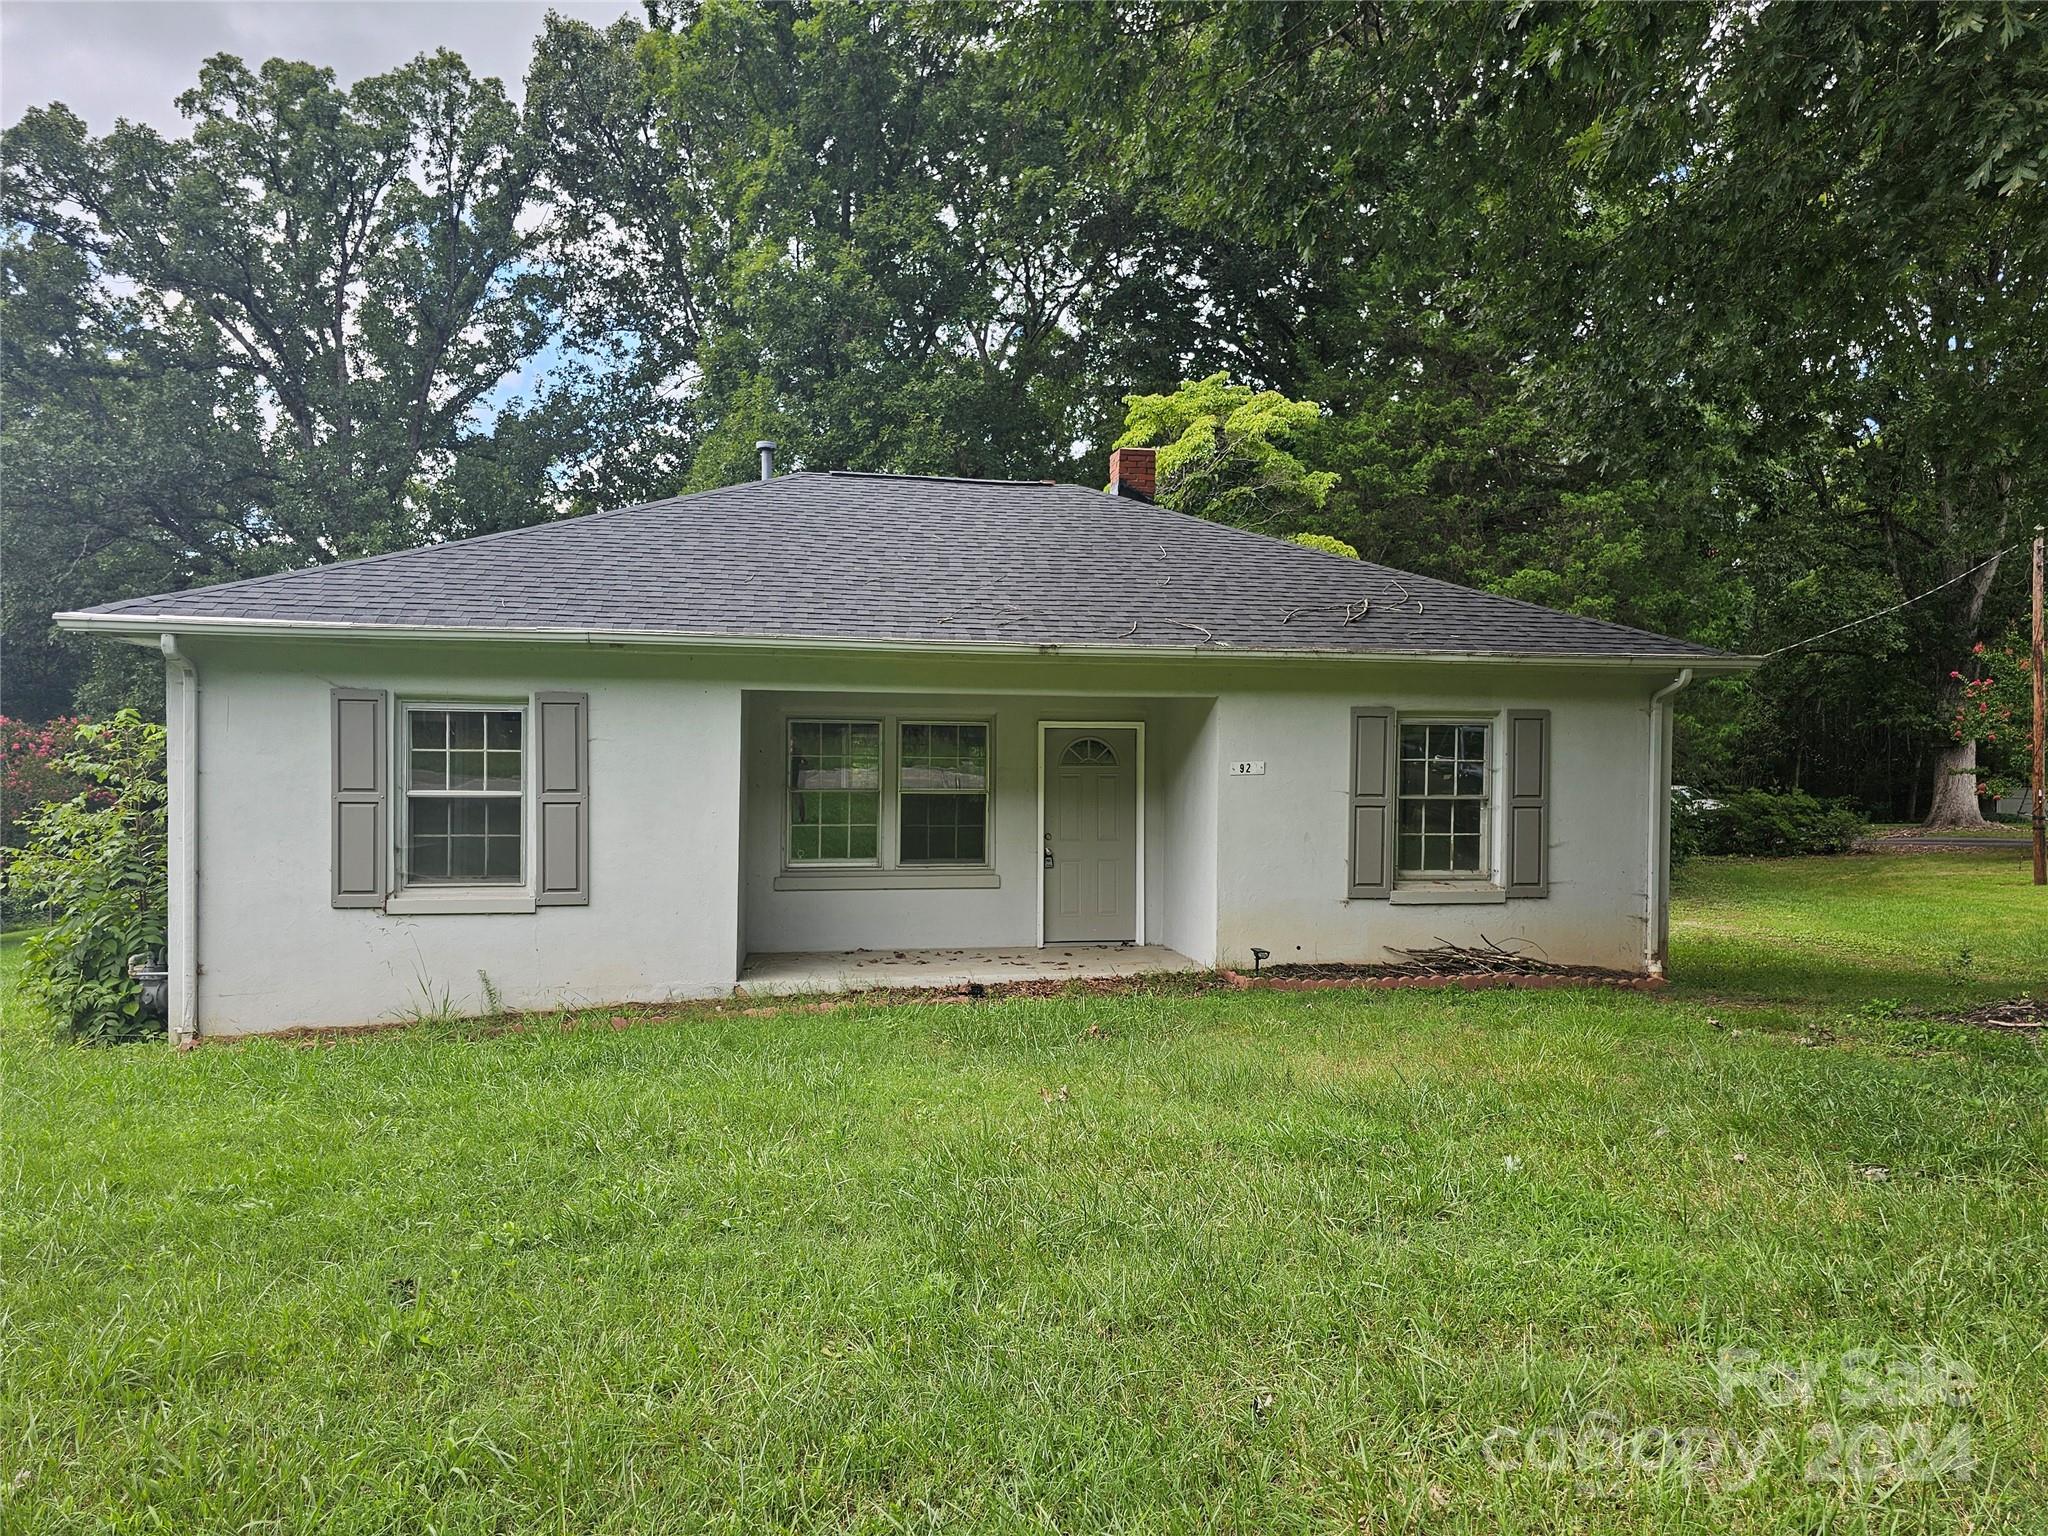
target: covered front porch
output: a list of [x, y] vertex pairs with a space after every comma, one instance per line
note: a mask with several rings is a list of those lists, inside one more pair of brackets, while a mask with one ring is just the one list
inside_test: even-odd
[[742, 927], [738, 979], [743, 990], [820, 991], [885, 986], [955, 986], [1065, 977], [1118, 977], [1207, 966], [1215, 957], [1216, 758], [1212, 698], [1067, 694], [761, 689], [743, 696]]
[[1199, 971], [1206, 968], [1162, 944], [1143, 945], [1055, 945], [1016, 947], [777, 953], [750, 955], [737, 990], [758, 995], [852, 992], [881, 989], [957, 988], [1049, 981], [1122, 979], [1148, 975]]

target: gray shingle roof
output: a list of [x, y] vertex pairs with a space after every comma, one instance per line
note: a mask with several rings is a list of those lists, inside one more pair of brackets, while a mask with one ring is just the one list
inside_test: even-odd
[[1716, 660], [1719, 651], [1360, 562], [1075, 486], [846, 473], [802, 472], [479, 538], [92, 608], [93, 628], [125, 621], [211, 620], [576, 631], [856, 642], [1182, 649], [1193, 646], [1240, 652], [1441, 653]]

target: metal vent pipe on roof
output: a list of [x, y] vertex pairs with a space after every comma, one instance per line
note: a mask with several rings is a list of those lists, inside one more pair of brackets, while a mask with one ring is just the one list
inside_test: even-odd
[[774, 456], [776, 445], [774, 440], [762, 439], [756, 442], [760, 465], [760, 479], [765, 481], [773, 478], [775, 473], [774, 464]]

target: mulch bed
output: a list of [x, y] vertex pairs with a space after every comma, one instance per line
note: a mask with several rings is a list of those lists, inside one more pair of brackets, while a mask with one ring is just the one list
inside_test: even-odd
[[1531, 989], [1600, 986], [1649, 992], [1666, 986], [1665, 978], [1598, 967], [1558, 964], [1486, 941], [1482, 946], [1461, 946], [1443, 942], [1429, 948], [1389, 950], [1401, 959], [1377, 963], [1287, 963], [1262, 967], [1252, 975], [1226, 970], [1222, 974], [1234, 987], [1297, 990], [1343, 987], [1388, 989], [1409, 988], [1452, 988], [1470, 990], [1504, 987]]

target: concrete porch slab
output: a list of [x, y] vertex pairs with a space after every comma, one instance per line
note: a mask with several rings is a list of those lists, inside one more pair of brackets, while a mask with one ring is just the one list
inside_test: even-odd
[[856, 991], [879, 988], [957, 988], [973, 983], [988, 985], [1029, 981], [1120, 978], [1164, 972], [1193, 972], [1205, 968], [1165, 946], [1051, 945], [1044, 947], [872, 950], [867, 951], [770, 953], [749, 955], [736, 990], [759, 995]]

